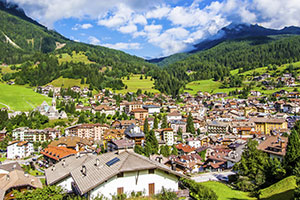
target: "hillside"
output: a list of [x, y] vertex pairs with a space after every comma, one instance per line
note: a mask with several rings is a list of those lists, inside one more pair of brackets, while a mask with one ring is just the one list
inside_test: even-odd
[[274, 184], [267, 188], [260, 190], [260, 192], [259, 199], [266, 200], [280, 200], [282, 199], [289, 200], [293, 199], [294, 191], [297, 186], [296, 181], [296, 177], [294, 176], [290, 176]]
[[237, 24], [233, 23], [221, 29], [214, 35], [194, 45], [194, 49], [188, 52], [183, 53], [179, 53], [165, 57], [154, 59], [148, 60], [148, 62], [157, 64], [159, 66], [167, 66], [184, 59], [198, 52], [210, 49], [216, 46], [221, 43], [229, 40], [242, 39], [254, 37], [261, 37], [281, 35], [300, 35], [300, 28], [292, 26], [283, 28], [284, 29], [278, 30], [265, 28], [256, 24], [255, 25], [249, 24]]
[[19, 66], [18, 71], [6, 70], [9, 68], [3, 68], [2, 74], [6, 74], [3, 78], [4, 81], [15, 80], [17, 84], [21, 85], [28, 84], [31, 86], [45, 85], [53, 81], [58, 85], [63, 85], [63, 80], [68, 79], [67, 83], [84, 78], [86, 81], [86, 85], [99, 89], [109, 87], [115, 89], [121, 89], [125, 86], [120, 79], [130, 74], [145, 74], [151, 70], [155, 70], [155, 66], [146, 62], [141, 58], [127, 54], [121, 51], [99, 46], [81, 43], [69, 40], [55, 31], [49, 30], [26, 16], [23, 10], [16, 5], [5, 3], [5, 1], [0, 1], [0, 44], [2, 48], [0, 50], [0, 63], [11, 64], [16, 64]]
[[[144, 61], [144, 59], [124, 53], [124, 52], [104, 47], [75, 42], [68, 39], [53, 30], [49, 30], [35, 21], [26, 16], [23, 10], [19, 9], [17, 5], [6, 4], [1, 0], [0, 3], [0, 43], [1, 47], [0, 54], [0, 61], [9, 64], [21, 63], [28, 60], [30, 54], [37, 52], [48, 53], [69, 53], [71, 56], [72, 50], [77, 52], [82, 51], [89, 57], [89, 59], [103, 65], [108, 65], [112, 66], [124, 63], [128, 65], [127, 67], [132, 67], [129, 65], [142, 65], [149, 66], [149, 64]], [[60, 49], [56, 48], [60, 46]]]

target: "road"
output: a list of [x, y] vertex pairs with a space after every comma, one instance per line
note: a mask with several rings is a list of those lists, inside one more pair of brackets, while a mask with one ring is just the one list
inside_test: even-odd
[[33, 158], [37, 159], [39, 157], [43, 155], [37, 155], [35, 156], [30, 158], [26, 160], [6, 160], [1, 163], [6, 164], [15, 162], [17, 162], [21, 165], [23, 165], [28, 162], [28, 163], [32, 161]]
[[197, 182], [215, 181], [221, 181], [216, 177], [219, 175], [223, 176], [224, 177], [229, 177], [227, 176], [232, 175], [236, 173], [231, 171], [226, 171], [224, 172], [211, 172], [198, 175], [191, 178], [192, 179], [196, 181]]
[[10, 107], [9, 106], [5, 104], [0, 102], [0, 104], [5, 106], [5, 108], [6, 106], [9, 111], [10, 109]]

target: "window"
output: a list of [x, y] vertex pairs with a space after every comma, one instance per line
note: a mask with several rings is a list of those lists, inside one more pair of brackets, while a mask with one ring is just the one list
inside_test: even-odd
[[148, 174], [154, 174], [155, 170], [156, 169], [149, 169], [148, 172]]
[[124, 173], [122, 172], [120, 173], [118, 173], [117, 175], [118, 179], [120, 177], [124, 177]]

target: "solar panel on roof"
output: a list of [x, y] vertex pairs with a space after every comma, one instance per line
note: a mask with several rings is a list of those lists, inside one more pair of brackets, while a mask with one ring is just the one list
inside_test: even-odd
[[120, 161], [120, 159], [116, 157], [106, 163], [106, 165], [110, 167], [111, 166], [119, 161]]

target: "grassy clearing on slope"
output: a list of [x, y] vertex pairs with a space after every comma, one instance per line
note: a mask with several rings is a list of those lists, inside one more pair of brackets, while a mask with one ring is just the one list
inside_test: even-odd
[[115, 91], [118, 93], [120, 93], [124, 94], [128, 92], [135, 92], [139, 89], [140, 89], [144, 92], [145, 91], [155, 93], [159, 93], [159, 91], [155, 89], [153, 89], [154, 87], [154, 80], [151, 81], [151, 77], [149, 75], [146, 80], [144, 74], [143, 77], [142, 81], [140, 78], [141, 75], [139, 74], [137, 75], [132, 75], [130, 76], [130, 80], [127, 80], [127, 77], [123, 78], [122, 80], [125, 85], [127, 85], [127, 89], [117, 90]]
[[61, 87], [66, 88], [74, 86], [80, 86], [81, 88], [88, 87], [88, 84], [80, 84], [81, 80], [82, 79], [74, 79], [59, 77], [58, 79], [54, 80], [48, 84], [46, 85], [53, 85], [55, 87]]
[[218, 198], [218, 200], [240, 200], [253, 199], [257, 199], [252, 197], [251, 196], [250, 198], [249, 193], [236, 190], [234, 190], [225, 184], [218, 182], [213, 181], [209, 181], [207, 182], [199, 183], [211, 189], [217, 194]]
[[186, 90], [183, 91], [188, 92], [191, 94], [195, 94], [199, 91], [206, 92], [213, 92], [221, 86], [222, 84], [221, 82], [217, 82], [210, 79], [211, 80], [207, 80], [195, 81], [191, 82], [186, 85]]
[[65, 53], [58, 55], [57, 56], [60, 64], [64, 62], [72, 62], [70, 61], [77, 62], [82, 62], [86, 64], [90, 64], [92, 63], [84, 53], [85, 52], [82, 52], [76, 53], [74, 50], [71, 57], [69, 54]]
[[48, 101], [46, 102], [51, 103], [51, 98], [46, 97], [33, 91], [32, 88], [26, 88], [25, 86], [13, 85], [9, 85], [1, 83], [0, 84], [0, 92], [1, 90], [0, 97], [0, 102], [2, 105], [4, 104], [9, 106], [11, 110], [20, 111], [27, 111], [31, 110], [42, 103], [44, 101]]
[[260, 194], [259, 198], [265, 200], [288, 200], [293, 199], [294, 191], [294, 190], [297, 186], [296, 181], [296, 177], [294, 176], [290, 176], [274, 184], [267, 188], [260, 190]]

